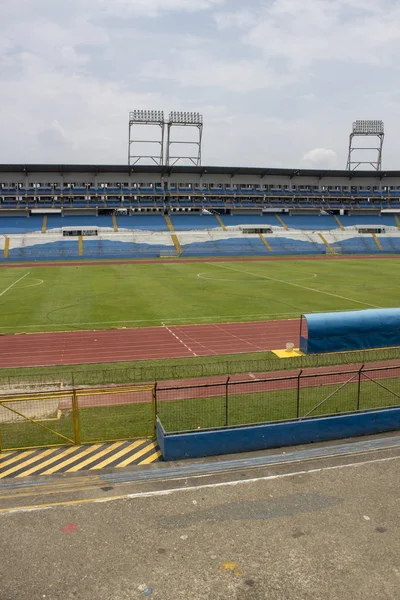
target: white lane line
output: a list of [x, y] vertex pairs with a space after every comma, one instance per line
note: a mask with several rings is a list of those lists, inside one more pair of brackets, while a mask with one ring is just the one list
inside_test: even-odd
[[[80, 500], [64, 501], [49, 503], [41, 505], [27, 506], [15, 508], [0, 508], [0, 515], [14, 514], [22, 512], [27, 512], [47, 510], [53, 508], [70, 507], [68, 506], [96, 503], [105, 503], [122, 500], [136, 499], [170, 495], [179, 492], [195, 491], [204, 489], [237, 486], [267, 481], [282, 479], [302, 475], [321, 473], [327, 471], [351, 468], [356, 468], [368, 465], [396, 460], [398, 460], [400, 456], [395, 456], [378, 459], [374, 459], [352, 463], [315, 468], [253, 478], [214, 483], [152, 491], [112, 496], [101, 498], [84, 498]], [[330, 458], [329, 455], [323, 458]]]
[[253, 273], [221, 265], [217, 263], [206, 263], [208, 264], [231, 271], [235, 271], [239, 273], [245, 273], [249, 275], [253, 275], [268, 280], [281, 283], [292, 286], [300, 288], [317, 293], [323, 294], [342, 299], [355, 303], [375, 308], [381, 308], [383, 307], [371, 304], [356, 300], [333, 293], [325, 291], [319, 290], [298, 284], [270, 277], [265, 275]]
[[12, 288], [20, 281], [24, 279], [26, 276], [30, 274], [30, 272], [27, 272], [27, 273], [15, 281], [2, 292], [0, 293], [0, 297], [3, 295]]
[[197, 357], [198, 355], [182, 340], [166, 325], [162, 322], [162, 326], [173, 336], [188, 350], [193, 354], [193, 356]]

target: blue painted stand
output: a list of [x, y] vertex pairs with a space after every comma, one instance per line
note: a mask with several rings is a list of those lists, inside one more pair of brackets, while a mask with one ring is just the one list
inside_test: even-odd
[[310, 419], [301, 421], [294, 421], [207, 431], [193, 432], [167, 435], [163, 429], [162, 425], [157, 419], [157, 438], [164, 460], [176, 460], [188, 458], [200, 458], [209, 456], [252, 451], [317, 442], [333, 440], [400, 430], [400, 408], [394, 408], [353, 414]]

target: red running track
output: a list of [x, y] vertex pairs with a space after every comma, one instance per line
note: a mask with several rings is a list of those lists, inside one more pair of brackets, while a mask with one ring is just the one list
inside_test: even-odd
[[65, 365], [144, 360], [167, 358], [176, 358], [266, 351], [284, 348], [287, 342], [292, 342], [298, 345], [299, 335], [299, 319], [289, 320], [210, 324], [89, 331], [19, 334], [0, 336], [0, 364], [2, 368], [11, 367]]

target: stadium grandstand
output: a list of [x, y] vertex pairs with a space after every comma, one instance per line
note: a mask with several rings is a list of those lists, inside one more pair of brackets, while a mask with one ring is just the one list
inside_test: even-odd
[[284, 255], [400, 253], [400, 171], [362, 171], [304, 170], [233, 167], [130, 165], [4, 165], [0, 166], [0, 261], [58, 259], [82, 257], [99, 258], [179, 256]]

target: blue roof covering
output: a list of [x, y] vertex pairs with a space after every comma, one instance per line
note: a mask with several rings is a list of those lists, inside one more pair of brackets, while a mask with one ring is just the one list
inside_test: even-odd
[[389, 308], [387, 309], [369, 309], [357, 311], [336, 312], [317, 314], [306, 314], [302, 316], [307, 320], [308, 339], [302, 336], [300, 342], [300, 349], [307, 354], [357, 350], [371, 348], [377, 348], [393, 346], [400, 346], [400, 308]]

